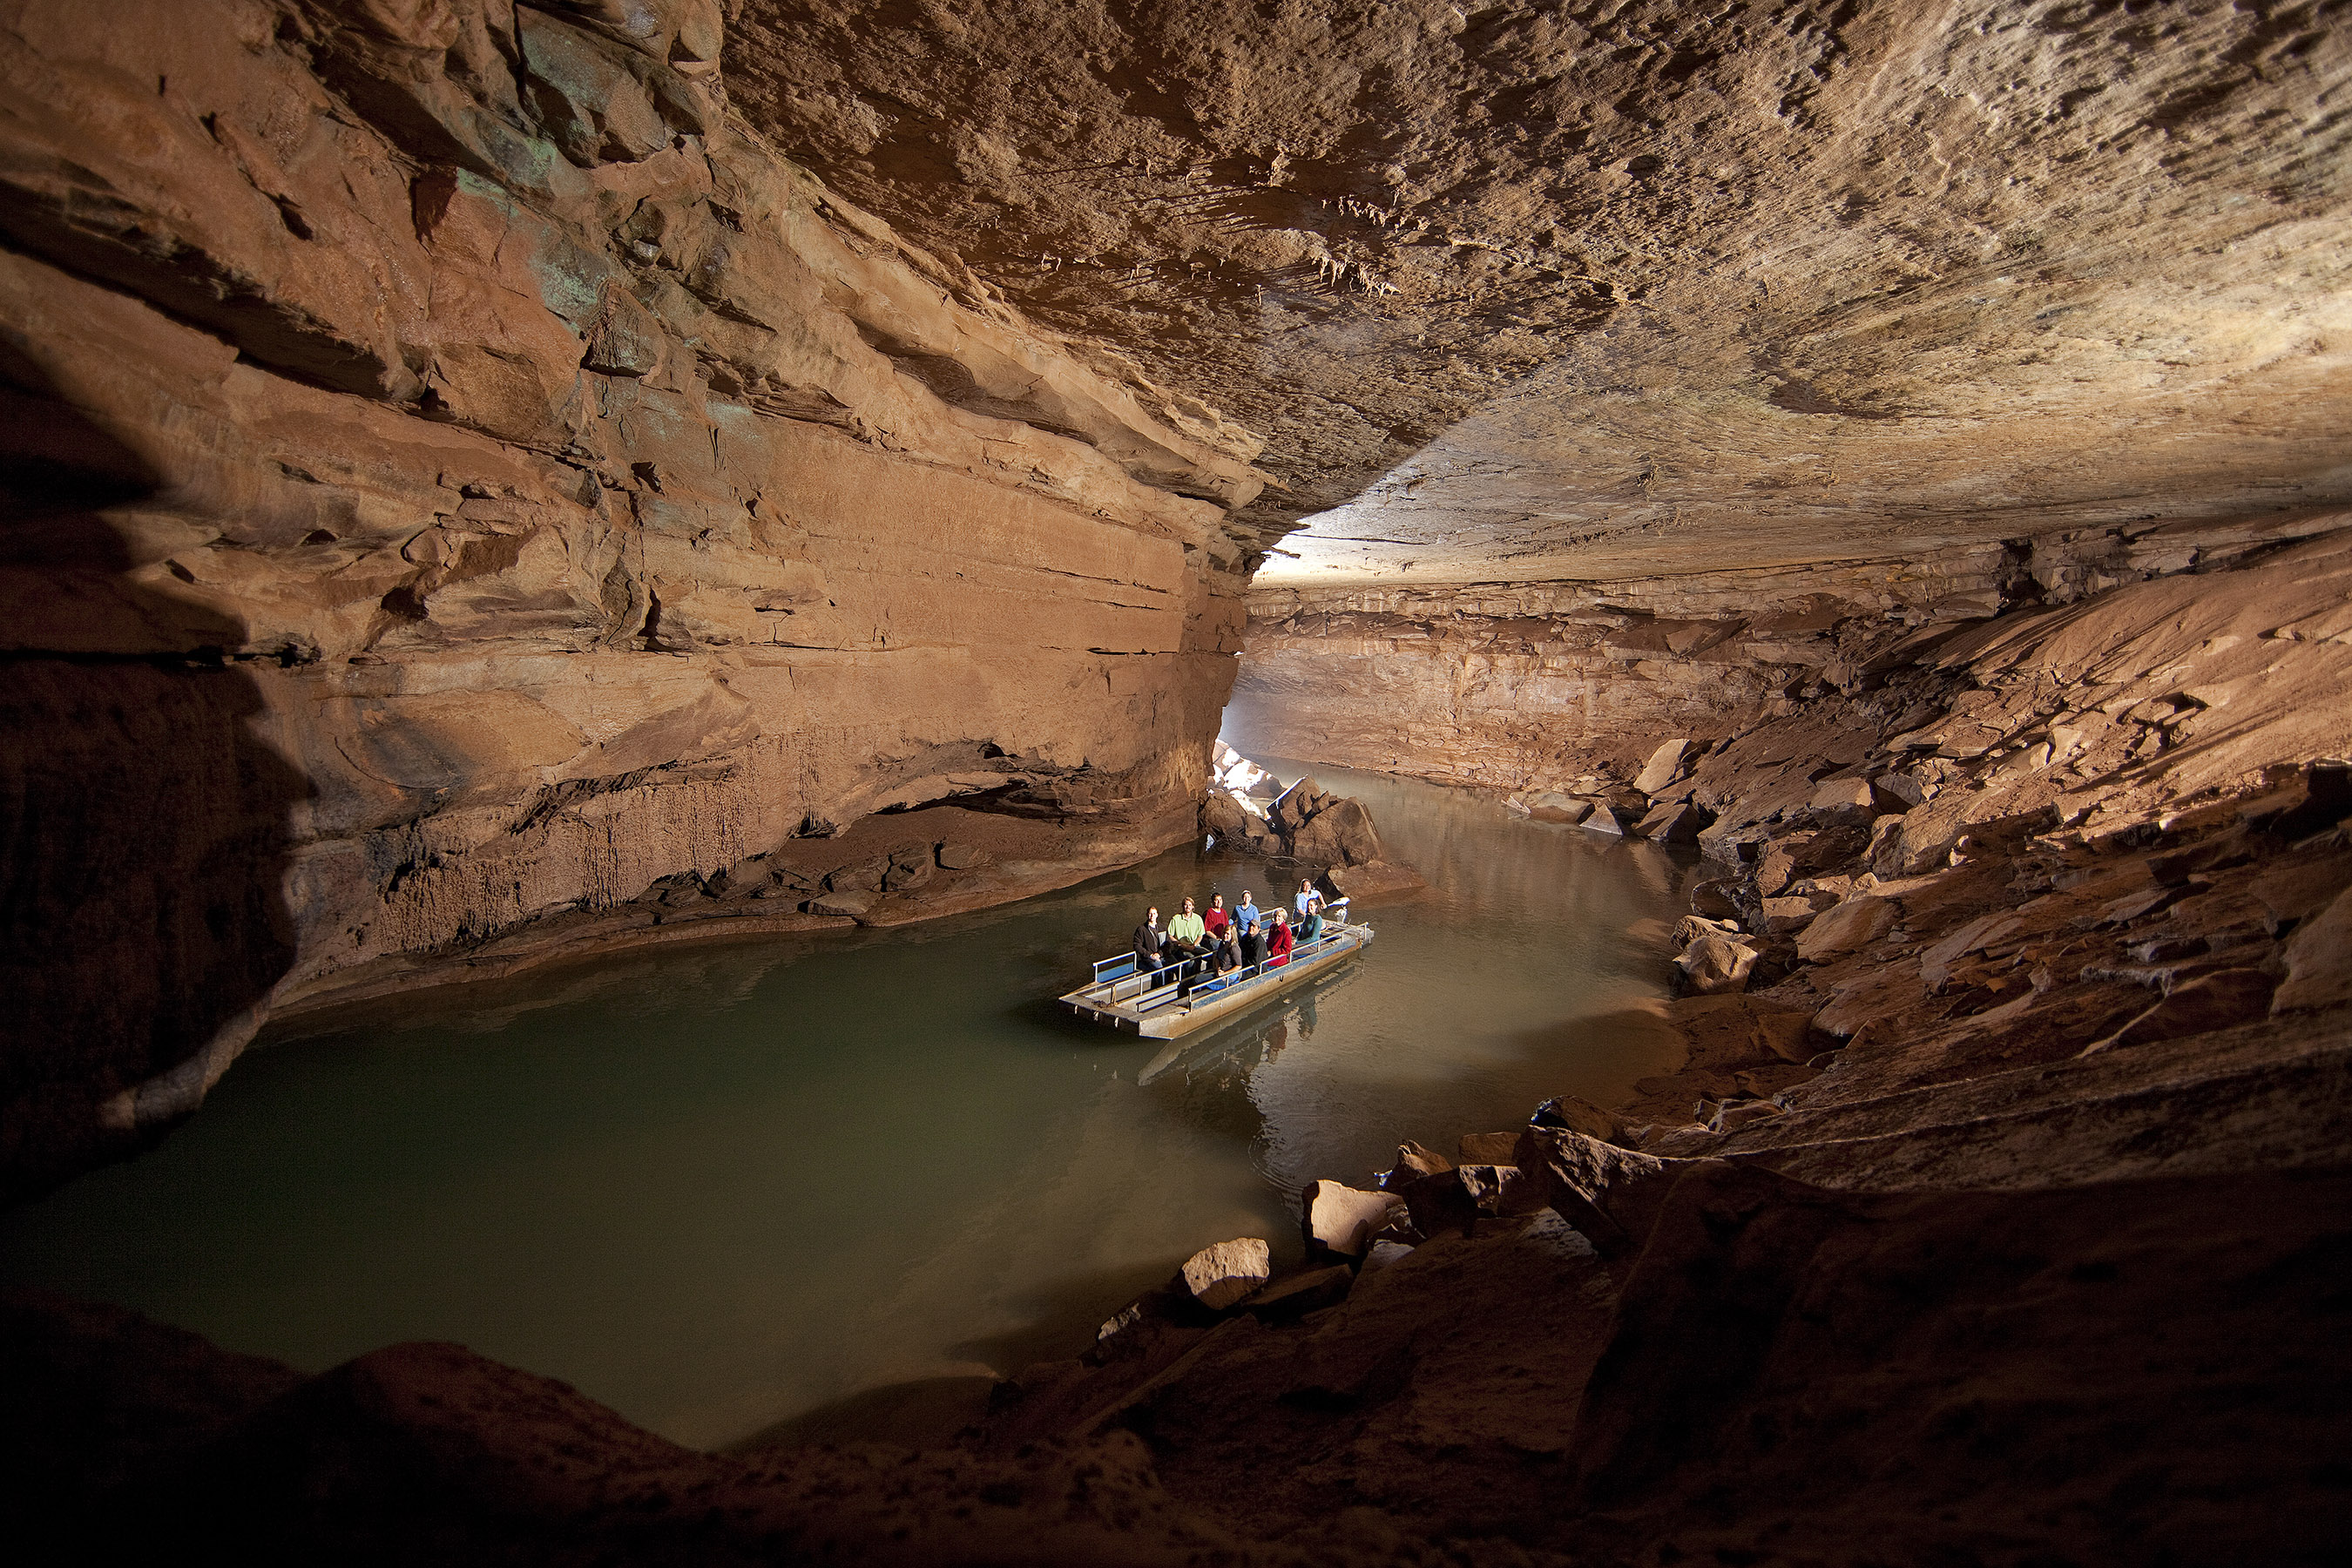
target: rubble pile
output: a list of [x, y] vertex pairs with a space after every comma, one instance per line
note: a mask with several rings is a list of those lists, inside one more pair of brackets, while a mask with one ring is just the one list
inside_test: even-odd
[[1412, 868], [1387, 859], [1368, 809], [1358, 800], [1335, 796], [1307, 777], [1285, 789], [1271, 774], [1219, 741], [1213, 754], [1214, 775], [1202, 809], [1201, 826], [1207, 841], [1219, 847], [1296, 863], [1318, 879], [1332, 897], [1355, 900], [1408, 893], [1426, 886]]

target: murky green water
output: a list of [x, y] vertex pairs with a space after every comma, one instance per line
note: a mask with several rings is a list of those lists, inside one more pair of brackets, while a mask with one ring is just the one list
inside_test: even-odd
[[1554, 1092], [1610, 1100], [1665, 1063], [1654, 1033], [1607, 1019], [1658, 992], [1657, 950], [1625, 934], [1635, 920], [1671, 917], [1684, 868], [1657, 848], [1513, 819], [1481, 798], [1379, 776], [1317, 769], [1326, 785], [1366, 798], [1391, 848], [1429, 877], [1428, 897], [1366, 911], [1381, 934], [1368, 956], [1312, 992], [1213, 1034], [1181, 1055], [1065, 1020], [1050, 1000], [1124, 941], [1144, 905], [1210, 890], [1273, 896], [1264, 864], [1183, 851], [1061, 893], [921, 928], [624, 955], [561, 973], [419, 994], [361, 1018], [280, 1030], [233, 1068], [200, 1115], [159, 1149], [0, 1219], [0, 1279], [130, 1305], [237, 1348], [317, 1370], [389, 1342], [440, 1338], [561, 1379], [680, 1442], [713, 1447], [866, 1389], [1075, 1353], [1102, 1317], [1206, 1242], [1256, 1233], [1296, 1253], [1294, 1193], [1318, 1175], [1362, 1181], [1406, 1135], [1446, 1149], [1460, 1132], [1509, 1126]]

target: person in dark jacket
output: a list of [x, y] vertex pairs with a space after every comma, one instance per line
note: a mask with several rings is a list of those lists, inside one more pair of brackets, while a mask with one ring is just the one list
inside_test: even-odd
[[1159, 926], [1160, 913], [1155, 906], [1149, 910], [1146, 920], [1134, 931], [1133, 948], [1137, 973], [1155, 977], [1150, 984], [1156, 984], [1156, 973], [1162, 967], [1165, 939]]
[[1244, 889], [1241, 903], [1233, 912], [1233, 927], [1239, 952], [1239, 962], [1244, 967], [1261, 964], [1265, 957], [1263, 912], [1254, 904], [1254, 891]]

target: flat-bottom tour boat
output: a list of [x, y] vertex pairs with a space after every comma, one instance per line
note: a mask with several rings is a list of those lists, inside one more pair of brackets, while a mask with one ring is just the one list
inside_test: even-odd
[[1328, 918], [1322, 936], [1297, 945], [1285, 962], [1247, 965], [1219, 973], [1195, 973], [1192, 965], [1181, 964], [1139, 975], [1132, 952], [1094, 962], [1088, 984], [1060, 997], [1061, 1004], [1090, 1021], [1150, 1038], [1173, 1039], [1231, 1017], [1330, 972], [1367, 948], [1375, 934], [1368, 924]]

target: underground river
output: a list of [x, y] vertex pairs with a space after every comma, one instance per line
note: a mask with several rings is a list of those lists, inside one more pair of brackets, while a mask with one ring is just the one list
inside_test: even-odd
[[1511, 816], [1487, 798], [1385, 776], [1316, 768], [1325, 786], [1365, 799], [1391, 851], [1429, 879], [1426, 896], [1364, 910], [1380, 935], [1369, 953], [1327, 982], [1172, 1052], [1064, 1018], [1051, 1000], [1125, 941], [1148, 901], [1171, 913], [1185, 892], [1287, 896], [1265, 863], [1185, 849], [1053, 895], [908, 929], [656, 949], [278, 1026], [219, 1083], [201, 1114], [152, 1152], [0, 1217], [0, 1279], [117, 1303], [311, 1371], [398, 1340], [445, 1340], [570, 1383], [657, 1433], [698, 1447], [738, 1442], [791, 1418], [824, 1436], [824, 1410], [885, 1386], [987, 1375], [1083, 1349], [1097, 1322], [1202, 1244], [1254, 1233], [1297, 1257], [1296, 1192], [1318, 1175], [1366, 1184], [1407, 1136], [1449, 1151], [1459, 1133], [1511, 1126], [1549, 1094], [1622, 1100], [1637, 1078], [1680, 1065], [1645, 1005], [1660, 994], [1659, 921], [1679, 913], [1688, 857]]

